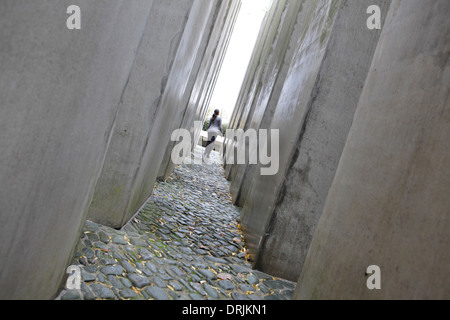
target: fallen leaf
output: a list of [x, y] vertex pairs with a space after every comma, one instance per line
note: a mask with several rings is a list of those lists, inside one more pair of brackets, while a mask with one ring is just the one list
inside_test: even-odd
[[225, 273], [221, 273], [217, 275], [218, 279], [223, 280], [231, 280], [232, 278], [233, 277], [229, 274]]

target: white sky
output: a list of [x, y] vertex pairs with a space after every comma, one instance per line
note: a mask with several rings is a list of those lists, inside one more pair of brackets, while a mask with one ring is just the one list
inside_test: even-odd
[[270, 6], [272, 0], [242, 0], [242, 5], [229, 45], [217, 83], [211, 100], [210, 107], [211, 110], [217, 109], [221, 110], [221, 116], [224, 123], [228, 123], [236, 103], [239, 93], [248, 65], [261, 25], [263, 19]]

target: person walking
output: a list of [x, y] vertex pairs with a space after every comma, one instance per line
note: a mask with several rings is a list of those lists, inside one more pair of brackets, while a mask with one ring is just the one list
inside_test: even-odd
[[220, 115], [220, 111], [219, 110], [215, 110], [213, 115], [210, 121], [209, 125], [207, 129], [208, 135], [208, 141], [206, 145], [206, 149], [204, 153], [203, 159], [209, 159], [210, 155], [210, 154], [214, 148], [214, 144], [216, 140], [218, 135], [223, 135], [222, 120], [219, 116]]

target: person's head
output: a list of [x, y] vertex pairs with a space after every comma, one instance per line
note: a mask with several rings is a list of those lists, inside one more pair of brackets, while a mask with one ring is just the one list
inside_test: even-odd
[[214, 112], [214, 114], [216, 117], [220, 115], [220, 110], [216, 109]]

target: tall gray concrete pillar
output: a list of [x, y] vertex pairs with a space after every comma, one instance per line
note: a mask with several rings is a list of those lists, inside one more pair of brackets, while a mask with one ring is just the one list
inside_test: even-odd
[[204, 55], [216, 14], [221, 1], [198, 0], [190, 1], [174, 1], [161, 0], [153, 2], [152, 10], [142, 42], [141, 49], [137, 53], [136, 64], [131, 75], [116, 121], [116, 126], [108, 152], [89, 212], [89, 219], [116, 228], [121, 228], [132, 218], [151, 195], [165, 151], [173, 130], [186, 108], [187, 100], [191, 93], [197, 73]]
[[[238, 15], [242, 4], [241, 0], [234, 0], [225, 2], [227, 13], [226, 17], [216, 21], [216, 27], [220, 34], [217, 45], [213, 52], [213, 59], [211, 59], [210, 64], [202, 79], [202, 83], [192, 97], [192, 102], [194, 106], [196, 121], [203, 123], [207, 112], [214, 89], [216, 85], [218, 76], [222, 67], [224, 58], [226, 54]], [[193, 128], [192, 135], [193, 137], [192, 146], [194, 149], [197, 145], [201, 135], [202, 127]]]
[[[271, 46], [273, 41], [276, 36], [284, 11], [285, 12], [287, 0], [274, 0], [269, 10], [263, 20], [261, 26], [249, 64], [247, 71], [245, 75], [241, 89], [237, 99], [234, 111], [230, 120], [229, 128], [234, 129], [241, 129], [245, 124], [245, 120], [248, 116], [255, 95], [259, 87], [260, 79], [269, 54], [271, 51]], [[227, 163], [225, 160], [225, 174], [228, 180], [232, 180], [235, 168], [234, 163]], [[233, 141], [225, 139], [225, 151], [237, 148]]]
[[148, 146], [148, 141], [152, 126], [157, 119], [157, 113], [160, 107], [162, 96], [168, 84], [167, 80], [171, 72], [194, 0], [181, 1], [165, 0], [159, 0], [151, 2], [151, 8], [149, 17], [136, 58], [136, 62], [123, 95], [120, 108], [118, 112], [111, 140], [100, 177], [96, 186], [93, 200], [90, 206], [88, 216], [90, 220], [116, 228], [122, 227], [133, 212], [129, 207], [133, 194], [133, 188], [136, 182], [136, 175], [139, 169], [143, 164], [143, 154]]
[[184, 97], [186, 90], [192, 90], [192, 87], [188, 88], [190, 77], [193, 72], [197, 72], [194, 68], [197, 56], [205, 52], [202, 48], [202, 39], [210, 34], [209, 25], [211, 15], [214, 15], [219, 6], [220, 2], [207, 0], [195, 0], [189, 16], [177, 54], [172, 67], [172, 71], [168, 77], [165, 91], [161, 99], [161, 103], [151, 129], [145, 152], [143, 153], [142, 164], [139, 168], [136, 175], [136, 182], [132, 188], [131, 193], [134, 196], [130, 200], [127, 212], [130, 218], [133, 214], [137, 212], [142, 205], [152, 193], [154, 184], [157, 178], [159, 169], [164, 156], [165, 150], [172, 134], [172, 125], [176, 111], [180, 108], [186, 108], [186, 105], [180, 104]]
[[260, 172], [261, 164], [256, 167], [242, 213], [242, 224], [254, 267], [265, 272], [287, 279], [296, 281], [301, 271], [316, 225], [321, 213], [347, 138], [379, 37], [380, 31], [367, 29], [367, 7], [377, 4], [385, 15], [391, 1], [353, 1], [349, 0], [333, 1], [324, 0], [312, 2], [305, 16], [305, 26], [302, 32], [279, 98], [269, 129], [279, 130], [279, 171], [274, 175], [263, 176]]
[[[89, 204], [105, 157], [116, 115], [120, 107], [123, 92], [127, 84], [150, 12], [152, 1], [142, 0], [127, 1], [49, 0], [45, 1], [8, 0], [0, 2], [0, 170], [0, 258], [0, 299], [50, 299], [56, 295], [61, 285], [85, 220]], [[70, 5], [78, 5], [81, 11], [81, 30], [68, 30], [66, 23], [68, 18], [67, 9]]]
[[[449, 100], [450, 80], [450, 22], [448, 18], [450, 2], [446, 0], [393, 0], [359, 104], [351, 130], [338, 169], [310, 247], [295, 295], [296, 299], [450, 299], [450, 252], [448, 248], [450, 241], [450, 104]], [[372, 265], [379, 268], [370, 269]]]
[[[220, 9], [214, 15], [210, 15], [211, 23], [211, 31], [209, 36], [204, 38], [205, 44], [205, 52], [201, 60], [198, 68], [198, 72], [195, 76], [193, 87], [188, 96], [185, 102], [186, 108], [180, 108], [178, 115], [175, 120], [173, 126], [173, 130], [181, 128], [189, 130], [191, 134], [192, 143], [191, 147], [196, 147], [199, 138], [201, 129], [196, 131], [194, 127], [195, 120], [203, 123], [204, 114], [207, 108], [207, 99], [214, 86], [216, 77], [220, 70], [222, 60], [227, 48], [229, 41], [241, 4], [241, 0], [226, 0], [221, 3]], [[164, 180], [168, 178], [173, 171], [175, 165], [171, 159], [171, 155], [174, 147], [177, 142], [169, 141], [158, 175], [158, 179]]]

